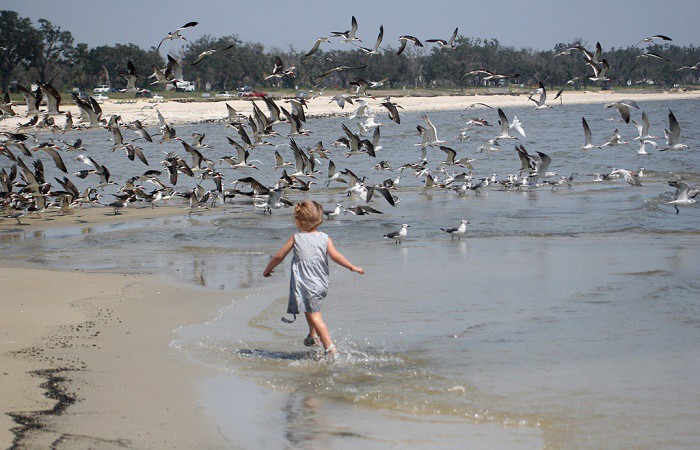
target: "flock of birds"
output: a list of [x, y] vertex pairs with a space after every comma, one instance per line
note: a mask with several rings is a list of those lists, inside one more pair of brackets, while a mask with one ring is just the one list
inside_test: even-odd
[[[349, 169], [337, 170], [331, 150], [320, 141], [315, 146], [304, 149], [294, 139], [312, 133], [306, 127], [307, 100], [290, 98], [282, 104], [268, 97], [261, 99], [267, 111], [252, 101], [253, 113], [245, 117], [228, 104], [224, 122], [235, 130], [237, 138], [227, 137], [236, 154], [212, 159], [203, 133], [193, 133], [191, 142], [185, 141], [156, 107], [158, 130], [150, 129], [139, 120], [125, 121], [118, 115], [103, 117], [102, 107], [94, 98], [71, 94], [81, 117], [75, 121], [71, 111], [61, 111], [62, 97], [51, 84], [38, 83], [35, 91], [18, 86], [26, 101], [27, 122], [19, 124], [15, 130], [0, 133], [0, 154], [10, 161], [11, 167], [0, 170], [0, 201], [5, 218], [21, 219], [30, 215], [40, 218], [42, 213], [55, 208], [61, 215], [83, 205], [105, 204], [117, 214], [133, 202], [155, 206], [177, 196], [186, 200], [190, 213], [235, 198], [242, 198], [258, 212], [270, 214], [277, 209], [291, 206], [290, 192], [308, 192], [314, 184], [341, 187], [355, 205], [344, 207], [341, 203], [323, 213], [330, 220], [341, 214], [367, 215], [382, 214], [374, 199], [394, 207], [400, 203], [396, 190], [404, 171], [412, 173], [423, 185], [423, 193], [432, 190], [454, 191], [459, 196], [473, 191], [476, 195], [489, 186], [507, 189], [571, 186], [575, 175], [557, 177], [549, 168], [552, 158], [543, 152], [529, 152], [522, 144], [514, 146], [521, 165], [517, 172], [499, 180], [495, 175], [477, 179], [472, 158], [458, 156], [458, 152], [438, 137], [438, 130], [426, 113], [416, 128], [420, 154], [417, 159], [397, 167], [398, 176], [375, 183]], [[348, 103], [356, 108], [345, 117], [357, 121], [357, 133], [343, 123], [339, 138], [331, 146], [345, 149], [343, 156], [379, 159], [383, 148], [380, 122], [365, 98], [375, 98], [366, 90], [380, 88], [385, 80], [374, 82], [357, 77], [352, 82], [355, 93], [337, 95], [329, 99], [343, 109]], [[168, 151], [161, 162], [162, 170], [150, 168], [118, 183], [112, 177], [109, 168], [83, 147], [80, 137], [69, 143], [56, 137], [69, 131], [104, 127], [111, 133], [112, 151], [123, 151], [129, 160], [151, 166], [139, 141], [180, 146], [190, 156], [188, 161], [173, 148]], [[661, 151], [688, 149], [681, 139], [681, 126], [669, 109], [665, 146], [659, 145], [649, 133], [649, 120], [643, 111], [639, 123], [631, 118], [631, 110], [640, 109], [635, 101], [621, 100], [605, 106], [617, 110], [625, 124], [632, 122], [638, 131], [639, 154], [646, 154], [647, 144]], [[353, 16], [349, 30], [320, 37], [302, 59], [302, 63], [324, 43], [334, 38], [355, 46], [369, 57], [379, 54], [384, 31], [381, 26], [375, 45], [361, 48], [357, 21]], [[481, 152], [501, 150], [501, 141], [527, 136], [522, 124], [514, 115], [511, 121], [502, 109], [497, 108], [500, 131], [477, 149]], [[593, 81], [606, 81], [609, 67], [598, 42], [593, 53], [578, 45], [558, 54], [554, 58], [579, 52], [594, 73], [585, 77]], [[153, 67], [152, 83], [172, 88], [184, 81], [182, 63], [168, 54], [166, 68]], [[263, 147], [274, 147], [272, 172], [281, 171], [273, 184], [266, 185], [250, 174], [258, 170]], [[700, 190], [682, 180], [668, 182], [676, 191], [669, 204], [675, 208], [692, 205]], [[596, 145], [586, 119], [582, 116], [583, 138], [582, 151], [627, 144], [616, 129], [608, 141]], [[613, 169], [609, 174], [597, 175], [596, 182], [621, 177], [630, 185], [641, 186], [641, 174], [627, 169]], [[91, 185], [80, 191], [70, 178], [63, 157], [72, 152], [78, 152], [74, 159], [86, 167], [72, 174]], [[122, 92], [137, 92], [138, 70], [129, 60], [120, 74], [127, 83]], [[541, 83], [528, 97], [537, 110], [548, 109], [546, 87]], [[485, 76], [484, 81], [517, 78], [518, 74], [500, 74], [484, 68], [467, 72], [464, 76]], [[380, 104], [394, 123], [401, 124], [400, 105], [387, 96]], [[281, 58], [277, 57], [267, 79], [280, 78], [294, 74], [295, 67], [286, 67]], [[42, 161], [37, 155], [44, 153], [49, 156], [63, 176], [50, 179]], [[468, 220], [462, 220], [457, 227], [440, 228], [453, 239], [466, 235]], [[458, 28], [449, 38], [424, 40], [447, 50], [454, 49]], [[167, 40], [187, 39], [180, 33], [198, 24], [190, 22], [166, 34], [158, 48]], [[5, 93], [0, 109], [3, 118], [18, 115], [13, 108], [17, 107]], [[367, 65], [354, 67], [342, 66], [329, 68], [313, 78], [320, 80], [335, 72], [359, 70]], [[384, 236], [398, 244], [407, 236], [409, 224], [403, 224], [400, 229]], [[445, 159], [432, 168], [428, 162], [428, 149], [439, 149]], [[404, 35], [399, 38], [401, 55], [408, 44], [424, 46], [416, 37]], [[225, 186], [225, 167], [236, 172], [249, 172]], [[472, 127], [492, 126], [485, 118], [470, 117], [466, 124]], [[377, 172], [395, 171], [390, 162], [382, 160], [372, 166]], [[202, 52], [191, 64], [197, 64], [213, 53], [231, 48], [227, 46]], [[100, 201], [107, 186], [119, 186], [111, 201]], [[177, 188], [182, 176], [194, 179], [194, 188]], [[270, 141], [282, 137], [281, 126], [289, 126], [285, 142], [276, 144]], [[661, 34], [642, 39], [640, 43], [671, 39]], [[294, 159], [288, 162], [280, 151], [289, 147]], [[127, 129], [138, 135], [130, 141], [121, 134]], [[40, 143], [39, 135], [45, 132], [52, 135]], [[468, 127], [458, 139], [469, 139]], [[490, 105], [481, 103], [472, 105], [492, 109]], [[654, 58], [659, 55], [644, 53], [643, 57]], [[677, 70], [697, 69], [698, 64]], [[63, 123], [57, 123], [56, 117], [64, 117]]]

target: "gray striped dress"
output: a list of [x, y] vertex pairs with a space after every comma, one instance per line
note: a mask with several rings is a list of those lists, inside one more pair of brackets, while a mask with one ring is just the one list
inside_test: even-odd
[[327, 296], [329, 270], [327, 253], [328, 235], [322, 232], [305, 233], [294, 233], [294, 252], [291, 265], [290, 290], [287, 314], [299, 314], [305, 312], [320, 312], [321, 301]]

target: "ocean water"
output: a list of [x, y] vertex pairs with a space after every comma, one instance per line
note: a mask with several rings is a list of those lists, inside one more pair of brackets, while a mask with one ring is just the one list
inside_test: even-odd
[[[680, 177], [692, 184], [700, 184], [700, 142], [698, 101], [638, 102], [651, 121], [651, 133], [662, 136], [670, 107], [682, 125], [682, 139], [691, 149], [636, 155], [636, 144], [579, 152], [583, 137], [580, 116], [585, 116], [599, 145], [617, 128], [628, 142], [637, 131], [601, 105], [565, 105], [542, 112], [528, 107], [504, 109], [523, 122], [528, 138], [514, 141], [552, 156], [551, 170], [563, 175], [577, 173], [572, 187], [509, 191], [489, 187], [479, 196], [434, 190], [422, 193], [422, 181], [403, 171], [395, 208], [378, 199], [373, 205], [385, 214], [361, 217], [343, 215], [322, 225], [344, 255], [368, 272], [363, 277], [332, 266], [330, 291], [322, 312], [341, 353], [330, 365], [300, 343], [307, 331], [302, 318], [290, 326], [279, 321], [286, 308], [289, 260], [280, 265], [271, 280], [260, 275], [269, 258], [294, 231], [289, 210], [275, 210], [271, 217], [255, 212], [246, 200], [238, 198], [200, 213], [143, 221], [130, 221], [128, 208], [118, 223], [38, 230], [17, 226], [0, 233], [3, 257], [60, 267], [152, 271], [182, 281], [232, 292], [233, 302], [209, 322], [179, 330], [174, 346], [196, 361], [221, 368], [222, 377], [204, 383], [202, 394], [225, 435], [245, 447], [267, 445], [312, 448], [369, 446], [515, 448], [698, 447], [700, 343], [700, 211], [695, 204], [675, 214], [667, 181]], [[502, 140], [502, 150], [481, 154], [476, 149], [497, 127], [469, 128], [470, 139], [461, 144], [457, 138], [467, 117], [483, 117], [496, 123], [495, 110], [430, 112], [439, 135], [462, 156], [473, 156], [476, 177], [513, 174], [521, 167], [512, 143]], [[380, 159], [395, 167], [418, 158], [420, 114], [403, 114], [401, 126], [383, 118]], [[118, 182], [147, 168], [109, 151], [108, 132], [102, 130], [80, 133], [93, 158], [108, 166]], [[200, 130], [213, 148], [204, 154], [214, 159], [233, 153], [224, 136], [237, 134], [219, 123], [176, 127], [181, 137]], [[398, 174], [372, 170], [375, 161], [363, 156], [344, 157], [341, 149], [329, 148], [338, 170], [346, 167], [376, 183]], [[304, 147], [341, 137], [340, 123], [354, 128], [354, 120], [334, 118], [308, 120], [313, 135], [296, 139]], [[325, 174], [308, 194], [292, 193], [289, 199], [313, 198], [326, 206], [359, 204], [339, 187], [326, 189]], [[236, 171], [221, 166], [227, 182], [250, 173], [265, 184], [274, 182], [272, 147], [252, 153], [264, 163], [260, 171]], [[622, 181], [594, 182], [591, 173], [607, 173], [613, 168], [644, 169], [643, 188]], [[165, 151], [184, 153], [179, 143], [142, 145], [153, 167]], [[381, 237], [404, 223], [410, 224], [408, 239], [398, 246]], [[456, 226], [462, 218], [470, 221], [466, 237], [453, 241], [439, 228]], [[440, 150], [428, 149], [431, 170], [444, 156]], [[66, 158], [70, 171], [82, 165]], [[290, 161], [287, 147], [277, 148]], [[183, 180], [183, 189], [194, 183]]]

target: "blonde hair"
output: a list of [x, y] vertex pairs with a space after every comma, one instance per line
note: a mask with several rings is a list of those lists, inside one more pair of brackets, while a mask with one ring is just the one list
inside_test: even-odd
[[315, 229], [323, 223], [323, 213], [322, 206], [315, 201], [305, 200], [295, 204], [294, 209], [294, 220], [297, 228], [304, 232], [309, 232]]

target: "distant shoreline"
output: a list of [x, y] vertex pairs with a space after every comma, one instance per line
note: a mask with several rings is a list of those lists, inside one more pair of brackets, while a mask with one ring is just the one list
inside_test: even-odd
[[[239, 113], [246, 116], [253, 113], [253, 100], [233, 98], [216, 101], [187, 101], [182, 99], [157, 102], [147, 99], [132, 99], [136, 102], [128, 103], [119, 99], [105, 101], [101, 105], [104, 119], [113, 114], [121, 115], [124, 122], [129, 122], [139, 119], [146, 127], [157, 126], [158, 120], [155, 108], [159, 110], [170, 124], [177, 125], [210, 122], [225, 122], [227, 118], [226, 102]], [[484, 103], [494, 107], [525, 107], [535, 105], [523, 94], [509, 94], [473, 95], [456, 93], [451, 95], [418, 95], [413, 91], [406, 91], [413, 94], [405, 97], [401, 91], [383, 91], [375, 91], [376, 98], [364, 98], [377, 115], [386, 117], [386, 110], [380, 104], [385, 96], [392, 95], [392, 100], [403, 108], [399, 112], [469, 110], [486, 109], [476, 103]], [[623, 92], [611, 91], [564, 91], [562, 98], [563, 105], [606, 103], [622, 99], [631, 99], [637, 101], [670, 101], [688, 99], [700, 99], [700, 91], [648, 92], [641, 93], [636, 90], [624, 90]], [[308, 101], [307, 117], [312, 118], [347, 115], [356, 108], [348, 103], [342, 110], [331, 98], [332, 91]], [[16, 132], [18, 124], [28, 121], [23, 111], [24, 106], [14, 107], [19, 116], [7, 118], [0, 123], [0, 132]], [[71, 111], [76, 123], [79, 116], [78, 108], [71, 103], [62, 104], [62, 111]], [[549, 93], [548, 103], [555, 108], [560, 104], [558, 99], [553, 102], [554, 93]], [[63, 125], [63, 119], [59, 116], [55, 116], [58, 127]], [[276, 101], [281, 106], [287, 105], [284, 98]], [[262, 100], [258, 99], [257, 103], [262, 104]]]

